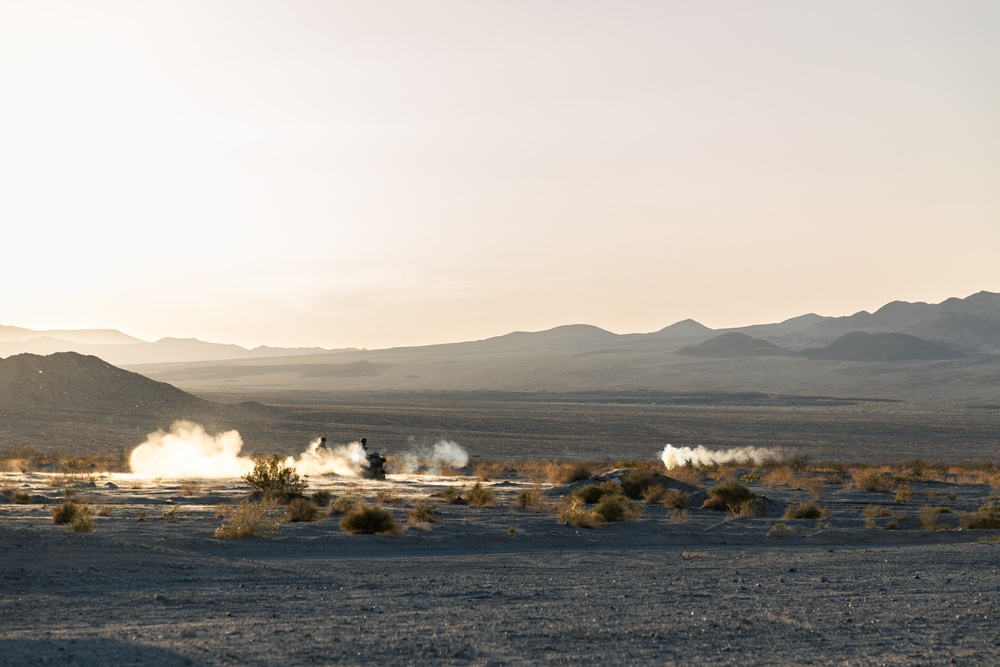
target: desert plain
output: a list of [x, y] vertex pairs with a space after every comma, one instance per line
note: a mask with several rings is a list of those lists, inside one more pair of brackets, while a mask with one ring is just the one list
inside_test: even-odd
[[[307, 494], [328, 493], [317, 521], [285, 522], [281, 506], [274, 509], [279, 528], [267, 538], [217, 539], [213, 534], [251, 489], [239, 478], [187, 480], [109, 472], [9, 471], [0, 476], [0, 616], [0, 665], [278, 665], [389, 664], [510, 665], [530, 664], [825, 665], [992, 665], [1000, 658], [999, 530], [962, 529], [961, 519], [997, 499], [996, 477], [974, 466], [951, 470], [906, 466], [870, 468], [884, 490], [865, 490], [843, 466], [712, 466], [700, 471], [642, 467], [688, 495], [684, 508], [633, 500], [638, 516], [591, 528], [565, 521], [561, 499], [606, 477], [562, 485], [547, 479], [528, 464], [481, 463], [454, 470], [390, 473], [385, 481], [328, 475], [308, 477]], [[345, 533], [330, 503], [348, 495], [389, 510], [402, 528], [398, 536]], [[763, 499], [757, 515], [700, 508], [710, 489], [725, 479], [738, 482]], [[52, 522], [52, 511], [68, 498], [93, 509], [93, 532], [75, 532]], [[476, 482], [493, 492], [491, 505], [449, 503], [449, 494], [467, 497]], [[817, 519], [786, 518], [787, 509], [808, 502], [823, 512]], [[417, 504], [434, 508], [434, 523], [407, 523], [408, 514]]]

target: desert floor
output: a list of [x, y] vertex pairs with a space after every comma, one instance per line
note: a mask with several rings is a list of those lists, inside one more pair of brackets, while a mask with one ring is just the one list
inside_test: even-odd
[[[830, 512], [821, 520], [782, 520], [786, 505], [808, 499], [806, 490], [749, 484], [769, 501], [765, 516], [741, 519], [692, 506], [684, 516], [664, 507], [646, 506], [638, 519], [589, 530], [557, 522], [554, 508], [537, 511], [515, 508], [515, 493], [533, 486], [527, 479], [491, 479], [497, 507], [452, 506], [430, 496], [446, 486], [471, 485], [472, 478], [392, 475], [384, 483], [333, 477], [310, 480], [310, 489], [362, 495], [373, 501], [378, 490], [399, 498], [390, 508], [401, 524], [415, 502], [434, 503], [440, 522], [407, 529], [398, 537], [345, 534], [334, 515], [313, 523], [283, 523], [272, 538], [213, 539], [218, 504], [238, 502], [249, 490], [238, 480], [145, 480], [108, 473], [70, 481], [48, 472], [0, 475], [0, 606], [0, 665], [279, 665], [384, 664], [514, 665], [518, 664], [849, 665], [994, 665], [1000, 663], [1000, 531], [957, 530], [958, 516], [990, 502], [991, 486], [957, 479], [911, 483], [914, 498], [897, 503], [893, 493], [866, 492], [827, 482], [817, 503]], [[66, 488], [98, 511], [94, 533], [76, 533], [52, 523], [51, 510], [65, 499]], [[947, 507], [938, 530], [922, 530], [917, 512], [925, 505]], [[869, 505], [883, 506], [891, 516], [865, 521], [861, 511]], [[15, 490], [32, 496], [23, 505], [10, 502]]]

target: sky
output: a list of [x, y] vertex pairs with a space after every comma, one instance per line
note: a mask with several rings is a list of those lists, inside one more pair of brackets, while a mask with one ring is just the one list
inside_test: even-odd
[[835, 316], [875, 309], [892, 300], [938, 302], [1000, 287], [1000, 3], [957, 0], [721, 1], [463, 0], [71, 2], [0, 0], [0, 323], [34, 329], [113, 328], [149, 341], [169, 336], [245, 345], [379, 348], [452, 342], [585, 322], [619, 333], [649, 332], [690, 317], [714, 329], [778, 321], [810, 312]]

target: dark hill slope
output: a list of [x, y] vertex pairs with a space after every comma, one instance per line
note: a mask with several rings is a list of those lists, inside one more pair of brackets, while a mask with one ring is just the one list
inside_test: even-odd
[[204, 411], [214, 405], [172, 386], [113, 366], [96, 357], [83, 355], [73, 352], [63, 352], [45, 356], [22, 354], [0, 360], [0, 405], [4, 408], [36, 410], [83, 411], [111, 414], [178, 414]]
[[754, 338], [740, 332], [729, 332], [700, 344], [682, 347], [677, 353], [687, 356], [710, 358], [727, 358], [783, 355], [787, 353], [781, 348], [767, 341]]
[[800, 354], [809, 358], [867, 362], [888, 361], [928, 361], [960, 358], [965, 356], [945, 346], [929, 342], [913, 336], [897, 333], [879, 333], [873, 334], [857, 331], [842, 336], [826, 347], [819, 349], [804, 350]]

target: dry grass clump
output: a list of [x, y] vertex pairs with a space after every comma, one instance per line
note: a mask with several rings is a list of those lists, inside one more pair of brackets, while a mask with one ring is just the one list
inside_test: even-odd
[[709, 496], [701, 508], [719, 511], [724, 511], [741, 516], [753, 516], [762, 512], [764, 508], [764, 500], [752, 492], [744, 485], [728, 479], [709, 489]]
[[689, 513], [687, 509], [675, 509], [671, 512], [670, 519], [671, 523], [679, 524], [683, 523], [687, 523], [689, 520]]
[[918, 511], [918, 516], [921, 530], [941, 530], [948, 529], [948, 526], [937, 521], [938, 515], [942, 513], [947, 513], [951, 511], [948, 507], [928, 506], [923, 506]]
[[687, 493], [677, 490], [658, 485], [650, 485], [643, 490], [642, 497], [643, 501], [648, 505], [658, 505], [669, 508], [682, 508], [686, 507], [689, 497]]
[[10, 490], [9, 495], [10, 502], [14, 504], [31, 504], [32, 496], [30, 492], [17, 490]]
[[550, 462], [547, 467], [546, 472], [549, 481], [554, 484], [567, 484], [587, 479], [594, 474], [594, 468], [593, 464], [583, 461], [573, 461], [569, 462]]
[[439, 491], [432, 493], [430, 497], [440, 498], [442, 502], [446, 504], [463, 505], [467, 505], [468, 501], [461, 493], [462, 489], [459, 487], [447, 487]]
[[783, 515], [783, 519], [821, 519], [825, 514], [824, 510], [818, 507], [811, 501], [805, 501], [797, 504], [789, 505], [786, 509]]
[[360, 497], [352, 495], [342, 495], [335, 499], [330, 505], [330, 514], [339, 516], [346, 514], [363, 501]]
[[410, 510], [407, 516], [407, 525], [422, 525], [439, 522], [435, 510], [430, 504], [418, 503]]
[[606, 524], [607, 520], [587, 506], [579, 497], [572, 497], [571, 495], [557, 515], [557, 519], [564, 524], [580, 527], [589, 528], [597, 528]]
[[298, 497], [292, 499], [288, 504], [285, 511], [285, 517], [287, 522], [312, 522], [318, 520], [321, 515], [320, 509], [312, 500], [302, 497]]
[[1000, 529], [1000, 505], [994, 504], [981, 506], [977, 513], [963, 513], [960, 517], [960, 526], [964, 529]]
[[915, 496], [915, 492], [911, 488], [908, 483], [904, 483], [899, 484], [895, 497], [895, 503], [901, 503], [910, 500]]
[[94, 528], [94, 524], [93, 513], [88, 505], [75, 503], [74, 501], [66, 501], [53, 509], [52, 514], [53, 523], [59, 525], [67, 525], [72, 531], [87, 533], [93, 532]]
[[606, 522], [627, 521], [636, 519], [642, 513], [642, 505], [636, 502], [633, 502], [622, 496], [606, 495], [596, 504], [592, 511], [603, 518]]
[[871, 504], [868, 504], [862, 511], [862, 516], [869, 519], [880, 518], [891, 516], [893, 512], [887, 508]]
[[473, 475], [479, 479], [484, 481], [488, 481], [493, 479], [513, 476], [518, 474], [519, 470], [511, 462], [495, 461], [479, 461], [474, 469]]
[[256, 538], [271, 536], [278, 528], [278, 522], [275, 516], [275, 505], [271, 503], [243, 501], [231, 513], [228, 520], [218, 527], [214, 533], [214, 538], [223, 539]]
[[320, 508], [325, 508], [330, 505], [333, 498], [333, 496], [331, 492], [327, 490], [318, 490], [312, 494], [312, 501]]
[[644, 497], [649, 488], [667, 489], [666, 481], [658, 468], [643, 467], [626, 470], [620, 477], [621, 488], [625, 495], [631, 499], [636, 500]]
[[797, 482], [798, 478], [796, 474], [790, 466], [779, 466], [768, 472], [761, 480], [767, 487], [774, 488], [780, 486], [786, 486], [793, 487]]
[[380, 490], [376, 492], [376, 502], [379, 504], [394, 506], [398, 505], [400, 501], [400, 496], [389, 490]]
[[667, 476], [675, 480], [695, 486], [701, 486], [702, 475], [693, 465], [685, 464], [685, 465], [672, 468], [666, 471]]
[[200, 482], [194, 481], [188, 481], [180, 484], [179, 491], [180, 495], [188, 497], [197, 495], [202, 492], [202, 486]]
[[395, 536], [401, 535], [401, 529], [390, 511], [382, 507], [370, 505], [366, 503], [359, 503], [341, 518], [340, 527], [342, 531], [351, 534], [377, 534]]
[[478, 480], [468, 492], [468, 503], [470, 506], [491, 507], [496, 505], [495, 493], [491, 487], [485, 486]]
[[869, 492], [882, 492], [887, 493], [892, 490], [892, 476], [881, 470], [873, 468], [855, 468], [850, 470], [850, 474], [854, 485], [857, 489]]
[[515, 506], [519, 508], [533, 510], [537, 512], [545, 509], [549, 505], [546, 499], [539, 489], [527, 489], [519, 492], [515, 498]]

